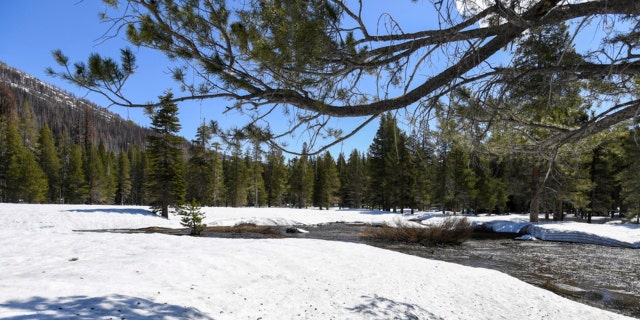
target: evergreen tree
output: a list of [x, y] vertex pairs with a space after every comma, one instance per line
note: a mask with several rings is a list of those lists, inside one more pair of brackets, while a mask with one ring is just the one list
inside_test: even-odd
[[0, 201], [7, 201], [7, 179], [9, 160], [10, 159], [8, 151], [9, 147], [8, 138], [9, 123], [13, 121], [17, 121], [17, 110], [18, 100], [14, 91], [7, 85], [0, 83]]
[[146, 184], [149, 169], [148, 158], [146, 154], [142, 149], [135, 146], [130, 146], [128, 153], [128, 157], [131, 163], [131, 186], [130, 203], [137, 205], [144, 205], [148, 203], [148, 198]]
[[453, 145], [447, 154], [442, 160], [444, 162], [442, 166], [444, 169], [441, 173], [441, 186], [444, 188], [440, 192], [442, 202], [446, 208], [450, 209], [455, 213], [460, 212], [465, 209], [471, 204], [471, 200], [477, 196], [478, 191], [475, 187], [475, 184], [478, 180], [471, 166], [469, 155], [464, 152], [459, 146]]
[[306, 144], [303, 145], [302, 156], [291, 160], [289, 166], [289, 196], [291, 204], [295, 207], [302, 208], [308, 207], [311, 203], [313, 194], [314, 172], [313, 168], [306, 154]]
[[621, 195], [623, 207], [622, 211], [629, 222], [635, 220], [635, 223], [640, 223], [640, 175], [638, 174], [640, 171], [640, 145], [638, 142], [638, 129], [630, 131], [623, 144], [624, 150], [624, 159], [626, 159], [624, 166], [618, 176], [621, 186]]
[[476, 213], [486, 212], [502, 214], [506, 208], [507, 197], [507, 193], [504, 181], [504, 177], [501, 176], [499, 159], [491, 159], [487, 156], [482, 157], [476, 154], [470, 159], [472, 164], [473, 175], [476, 179], [473, 188], [472, 196], [469, 200], [471, 209]]
[[346, 206], [353, 208], [362, 208], [365, 203], [367, 188], [367, 166], [365, 158], [360, 153], [358, 150], [354, 149], [351, 153], [347, 164], [347, 168], [346, 193], [345, 207]]
[[105, 203], [115, 203], [116, 194], [118, 185], [118, 175], [117, 177], [118, 169], [118, 157], [115, 151], [106, 151], [106, 147], [101, 143], [101, 150], [107, 153], [101, 153], [103, 161], [103, 165], [105, 169], [103, 174], [103, 178], [105, 182], [104, 193], [104, 199]]
[[181, 218], [181, 225], [190, 229], [190, 234], [195, 236], [199, 236], [203, 232], [207, 225], [202, 222], [205, 217], [204, 213], [201, 212], [200, 207], [196, 201], [192, 200], [191, 202], [184, 205], [179, 206], [178, 214]]
[[23, 141], [24, 146], [31, 152], [37, 152], [38, 131], [34, 120], [34, 115], [30, 104], [28, 100], [25, 100], [22, 104], [20, 108], [22, 111], [20, 117], [19, 123], [19, 127], [18, 131]]
[[349, 201], [348, 196], [348, 169], [346, 160], [344, 155], [341, 151], [336, 161], [336, 168], [338, 172], [338, 177], [340, 186], [338, 192], [337, 191], [338, 197], [338, 204], [339, 208], [347, 207], [347, 202]]
[[118, 204], [123, 205], [127, 204], [132, 190], [131, 165], [126, 151], [121, 150], [118, 156], [118, 163], [116, 177], [116, 193], [115, 202]]
[[399, 208], [404, 209], [404, 206], [413, 206], [414, 201], [413, 196], [415, 185], [415, 179], [414, 164], [408, 149], [406, 135], [397, 127], [396, 120], [391, 114], [388, 113], [381, 116], [379, 128], [369, 149], [370, 196], [372, 205], [377, 206], [387, 211]]
[[48, 184], [48, 194], [47, 201], [51, 203], [57, 203], [62, 198], [61, 179], [62, 164], [57, 152], [53, 135], [47, 124], [45, 124], [40, 131], [38, 143], [39, 149], [38, 155], [39, 163], [47, 178]]
[[340, 182], [335, 161], [329, 152], [326, 152], [323, 156], [317, 159], [316, 166], [316, 176], [314, 184], [314, 205], [319, 207], [320, 209], [324, 208], [329, 209], [338, 199], [338, 193], [340, 186]]
[[83, 166], [83, 157], [82, 148], [76, 144], [71, 144], [66, 177], [64, 184], [66, 203], [79, 204], [85, 204], [88, 200], [88, 191]]
[[268, 152], [266, 158], [267, 162], [263, 173], [265, 188], [267, 195], [267, 207], [278, 206], [284, 206], [284, 196], [286, 191], [287, 173], [287, 168], [285, 164], [285, 159], [280, 150], [275, 148]]
[[415, 207], [422, 210], [427, 210], [431, 204], [433, 185], [435, 180], [434, 176], [435, 158], [434, 149], [426, 136], [428, 134], [427, 129], [420, 129], [425, 131], [419, 134], [416, 132], [413, 133], [409, 143], [414, 161], [415, 179], [415, 191], [413, 195], [413, 198], [415, 202]]
[[212, 172], [211, 176], [212, 180], [212, 186], [211, 195], [212, 205], [216, 206], [220, 206], [224, 203], [225, 191], [224, 181], [223, 162], [223, 156], [220, 150], [220, 143], [213, 143], [213, 150], [211, 150], [211, 164]]
[[226, 189], [226, 202], [228, 206], [237, 207], [242, 207], [247, 205], [247, 193], [249, 186], [250, 178], [245, 160], [242, 155], [239, 145], [236, 145], [230, 157], [225, 161], [223, 170], [225, 178], [224, 182]]
[[260, 148], [258, 140], [254, 140], [252, 149], [248, 151], [247, 155], [245, 158], [246, 167], [248, 171], [249, 182], [248, 197], [248, 204], [257, 207], [259, 207], [266, 203], [266, 192], [263, 177], [263, 172], [264, 172], [262, 160], [262, 152]]
[[[523, 137], [525, 144], [534, 144], [538, 141], [547, 139], [555, 134], [559, 128], [574, 128], [585, 124], [589, 118], [585, 111], [587, 106], [583, 102], [580, 93], [582, 87], [581, 83], [569, 78], [569, 74], [562, 72], [549, 72], [526, 74], [517, 80], [508, 95], [509, 104], [515, 105], [517, 118], [509, 117], [515, 122], [521, 124], [504, 133], [508, 135]], [[571, 66], [582, 62], [582, 58], [575, 50], [565, 24], [540, 26], [521, 41], [515, 56], [515, 67], [524, 70], [532, 68], [554, 68]], [[539, 205], [543, 199], [544, 185], [557, 171], [552, 170], [557, 154], [555, 150], [542, 150], [538, 162], [546, 164], [546, 169], [536, 164], [532, 172], [534, 187], [531, 195], [530, 218], [532, 222], [538, 221]]]
[[186, 183], [184, 177], [183, 151], [181, 147], [184, 140], [176, 135], [180, 129], [179, 119], [177, 118], [178, 108], [176, 104], [171, 102], [173, 95], [169, 93], [160, 97], [161, 102], [159, 107], [154, 110], [148, 110], [151, 114], [151, 128], [152, 134], [148, 138], [149, 145], [148, 150], [148, 155], [150, 163], [148, 179], [149, 191], [154, 210], [159, 210], [164, 218], [169, 218], [169, 206], [175, 206], [183, 204], [186, 190]]
[[61, 165], [60, 178], [60, 199], [57, 201], [64, 203], [68, 203], [66, 184], [68, 179], [69, 171], [69, 163], [71, 151], [70, 137], [65, 130], [61, 134], [57, 135], [56, 140], [56, 145], [58, 156], [60, 160]]
[[4, 114], [0, 114], [0, 202], [6, 202], [7, 182], [8, 157], [7, 154], [7, 138], [6, 138], [8, 119]]
[[99, 148], [92, 143], [88, 143], [86, 146], [84, 161], [84, 167], [85, 179], [89, 198], [88, 199], [89, 204], [99, 204], [104, 202], [105, 198], [105, 188], [106, 183], [104, 173], [105, 175], [105, 170], [103, 160], [101, 156]]
[[208, 145], [211, 138], [210, 128], [204, 124], [198, 127], [195, 140], [193, 140], [189, 148], [189, 158], [187, 166], [187, 197], [194, 200], [199, 203], [206, 205], [213, 205], [214, 201], [212, 198], [214, 193], [214, 175], [216, 172], [213, 166], [214, 164], [213, 153], [208, 149]]
[[7, 147], [5, 154], [7, 158], [6, 177], [6, 196], [8, 201], [13, 202], [19, 202], [38, 203], [45, 200], [48, 189], [46, 178], [43, 172], [38, 164], [34, 153], [28, 150], [19, 134], [14, 122], [10, 121], [7, 125], [5, 135]]
[[[610, 179], [616, 175], [614, 166], [616, 156], [611, 147], [604, 144], [602, 144], [593, 149], [591, 156], [591, 167], [590, 176], [592, 189], [589, 196], [589, 212], [593, 214], [608, 215], [611, 211], [615, 210], [614, 195], [615, 190], [614, 179]], [[588, 215], [588, 222], [591, 223], [591, 215]]]

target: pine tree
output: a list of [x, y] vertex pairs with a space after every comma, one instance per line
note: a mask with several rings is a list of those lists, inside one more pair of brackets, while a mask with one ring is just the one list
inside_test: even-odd
[[118, 163], [116, 177], [116, 195], [115, 202], [121, 205], [125, 205], [129, 199], [132, 189], [131, 171], [131, 167], [128, 155], [124, 150], [121, 150], [118, 156]]
[[48, 194], [47, 201], [51, 203], [57, 203], [62, 198], [61, 179], [62, 164], [57, 152], [53, 135], [47, 124], [45, 124], [40, 131], [38, 143], [39, 149], [38, 155], [39, 163], [47, 178], [48, 184]]
[[329, 209], [338, 199], [338, 191], [340, 186], [340, 182], [335, 162], [333, 158], [329, 152], [326, 152], [323, 156], [317, 159], [316, 165], [317, 169], [315, 170], [316, 174], [314, 185], [314, 205], [319, 207], [320, 209], [324, 208]]
[[8, 120], [4, 114], [0, 114], [0, 202], [6, 202], [7, 182], [8, 157], [7, 154], [7, 140], [6, 136]]
[[[517, 126], [516, 131], [507, 130], [506, 135], [525, 137], [530, 141], [524, 143], [535, 143], [540, 140], [547, 139], [557, 131], [549, 128], [572, 128], [583, 124], [589, 119], [580, 92], [582, 84], [572, 79], [568, 79], [568, 74], [560, 72], [526, 74], [517, 80], [508, 97], [509, 103], [517, 106], [516, 110], [518, 123], [526, 123], [526, 126]], [[523, 70], [544, 67], [554, 68], [571, 66], [582, 62], [582, 58], [575, 50], [568, 32], [568, 27], [564, 24], [542, 26], [532, 31], [520, 44], [515, 57], [515, 67]], [[556, 171], [552, 170], [557, 153], [553, 150], [542, 150], [538, 161], [539, 165], [534, 166], [532, 172], [534, 187], [531, 195], [530, 218], [532, 222], [538, 222], [539, 206], [544, 199], [545, 185]]]
[[500, 176], [500, 165], [497, 159], [491, 159], [487, 156], [483, 157], [477, 154], [473, 154], [470, 160], [475, 181], [471, 195], [470, 202], [470, 207], [476, 213], [485, 212], [501, 214], [506, 209], [507, 193], [504, 181], [504, 177]]
[[339, 208], [348, 207], [347, 202], [349, 201], [348, 196], [348, 169], [346, 160], [344, 155], [341, 151], [336, 161], [336, 168], [338, 172], [338, 177], [340, 185], [338, 192], [338, 202]]
[[415, 186], [415, 179], [414, 164], [408, 148], [406, 135], [397, 127], [396, 119], [388, 113], [381, 116], [379, 128], [369, 149], [370, 199], [373, 206], [378, 206], [384, 210], [390, 211], [393, 207], [394, 211], [399, 207], [403, 210], [405, 206], [413, 206], [414, 202], [413, 197]]
[[[14, 121], [9, 120], [5, 128], [6, 148], [4, 155], [6, 158], [6, 199], [11, 202], [21, 202], [36, 203], [44, 201], [48, 190], [46, 178], [38, 164], [34, 153], [27, 149], [22, 138], [19, 134]], [[10, 115], [9, 119], [16, 119], [18, 116], [12, 117]]]
[[71, 149], [70, 137], [65, 130], [64, 132], [56, 136], [56, 145], [58, 156], [60, 160], [61, 165], [60, 178], [60, 198], [57, 200], [61, 203], [68, 203], [67, 192], [66, 185], [69, 173], [69, 164]]
[[248, 196], [248, 204], [255, 207], [259, 207], [266, 203], [266, 198], [267, 198], [263, 176], [264, 170], [262, 160], [262, 150], [260, 149], [259, 140], [254, 140], [252, 149], [247, 152], [247, 156], [245, 158], [246, 167], [248, 170], [249, 183]]
[[224, 181], [223, 162], [223, 156], [220, 150], [220, 143], [213, 143], [213, 150], [211, 150], [211, 164], [212, 172], [211, 176], [212, 180], [212, 186], [211, 195], [212, 205], [216, 206], [220, 206], [224, 203], [225, 191]]
[[131, 163], [131, 193], [129, 197], [132, 204], [139, 205], [144, 205], [149, 203], [146, 184], [149, 168], [149, 162], [146, 153], [141, 149], [131, 145], [128, 152], [128, 157]]
[[267, 195], [267, 203], [268, 207], [284, 205], [284, 197], [286, 189], [287, 175], [287, 170], [284, 157], [279, 149], [273, 149], [266, 155], [267, 161], [263, 176], [264, 176], [265, 188]]
[[289, 195], [290, 201], [294, 207], [301, 208], [307, 208], [311, 203], [313, 194], [314, 172], [313, 168], [306, 154], [306, 145], [303, 145], [302, 156], [292, 159], [289, 165]]
[[181, 225], [190, 229], [190, 235], [197, 236], [201, 235], [205, 228], [206, 228], [206, 224], [202, 222], [205, 217], [204, 213], [202, 213], [199, 204], [193, 198], [191, 202], [184, 205], [179, 206], [178, 213], [177, 213], [181, 218]]
[[214, 193], [214, 175], [216, 172], [213, 167], [214, 163], [213, 154], [207, 147], [211, 138], [210, 128], [204, 124], [198, 127], [195, 140], [193, 140], [189, 148], [189, 158], [187, 166], [187, 198], [192, 199], [201, 204], [208, 205], [213, 205], [214, 201], [212, 198]]
[[223, 170], [225, 178], [226, 198], [227, 205], [234, 207], [241, 207], [247, 205], [247, 193], [249, 185], [249, 176], [245, 160], [242, 156], [240, 148], [237, 144], [234, 150], [229, 158], [225, 161]]
[[638, 129], [630, 131], [628, 136], [625, 140], [623, 145], [624, 149], [624, 159], [626, 159], [624, 166], [618, 176], [621, 186], [621, 195], [623, 207], [622, 210], [627, 220], [631, 221], [635, 220], [635, 223], [640, 223], [640, 175], [637, 173], [640, 172], [640, 144], [638, 144]]
[[106, 148], [102, 142], [100, 147], [101, 153], [101, 157], [103, 160], [103, 168], [104, 166], [103, 178], [105, 182], [104, 191], [104, 199], [105, 203], [115, 203], [117, 187], [118, 157], [115, 151], [111, 150], [106, 152]]
[[86, 145], [84, 161], [84, 167], [85, 179], [89, 198], [88, 199], [89, 204], [99, 204], [104, 202], [105, 198], [105, 185], [106, 183], [104, 175], [105, 171], [103, 160], [99, 148], [92, 143]]
[[426, 137], [429, 132], [422, 132], [418, 134], [414, 132], [409, 144], [414, 161], [415, 178], [416, 176], [413, 198], [415, 202], [415, 207], [422, 210], [427, 210], [430, 206], [432, 197], [431, 193], [433, 189], [433, 184], [435, 180], [434, 175], [434, 162], [435, 156], [433, 147]]
[[78, 144], [73, 144], [70, 149], [68, 165], [66, 178], [64, 184], [66, 203], [79, 204], [85, 204], [88, 200], [88, 193], [83, 166], [83, 158], [82, 149]]
[[171, 101], [173, 95], [169, 93], [160, 97], [160, 106], [154, 110], [149, 110], [151, 115], [151, 128], [152, 134], [148, 138], [149, 145], [148, 150], [148, 155], [150, 163], [148, 182], [149, 191], [154, 210], [159, 210], [164, 218], [169, 218], [169, 206], [175, 206], [183, 204], [186, 190], [186, 183], [184, 177], [184, 166], [182, 145], [184, 140], [177, 136], [181, 126], [177, 117], [178, 109], [177, 105]]
[[24, 146], [31, 152], [36, 152], [37, 149], [38, 133], [34, 119], [34, 115], [31, 108], [29, 101], [26, 100], [22, 103], [21, 108], [22, 110], [19, 122], [19, 128], [18, 130], [23, 141]]
[[346, 194], [346, 200], [345, 205], [352, 208], [360, 208], [364, 206], [366, 197], [367, 187], [367, 165], [364, 156], [361, 156], [358, 150], [354, 149], [351, 153], [347, 165], [347, 169]]

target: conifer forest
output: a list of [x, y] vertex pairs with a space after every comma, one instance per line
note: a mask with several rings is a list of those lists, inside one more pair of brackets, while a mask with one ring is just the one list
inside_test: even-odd
[[[591, 215], [634, 214], [640, 207], [640, 176], [635, 174], [640, 166], [640, 151], [635, 130], [619, 127], [597, 141], [594, 148], [586, 150], [577, 145], [561, 150], [550, 167], [537, 158], [525, 153], [513, 154], [507, 157], [493, 154], [489, 148], [475, 148], [453, 132], [463, 131], [444, 114], [438, 116], [438, 124], [404, 132], [391, 112], [383, 114], [376, 134], [368, 149], [334, 155], [328, 152], [312, 156], [301, 150], [301, 155], [287, 158], [279, 149], [257, 141], [253, 143], [217, 138], [215, 123], [200, 125], [195, 140], [189, 141], [175, 135], [177, 122], [175, 105], [169, 103], [150, 113], [152, 129], [140, 128], [80, 99], [73, 98], [73, 105], [87, 105], [81, 108], [65, 109], [57, 105], [61, 99], [45, 99], [61, 92], [57, 88], [39, 89], [40, 97], [11, 82], [35, 85], [38, 81], [25, 81], [22, 75], [5, 66], [5, 76], [0, 87], [0, 142], [0, 198], [1, 202], [157, 205], [168, 196], [171, 204], [195, 201], [202, 206], [313, 207], [371, 208], [404, 213], [430, 209], [461, 213], [489, 213], [527, 212], [537, 191], [541, 211], [561, 220], [562, 215], [553, 213], [579, 214], [588, 219]], [[542, 191], [536, 190], [541, 174], [550, 176]], [[14, 81], [8, 82], [6, 74], [13, 74]], [[74, 120], [62, 123], [61, 118]]]

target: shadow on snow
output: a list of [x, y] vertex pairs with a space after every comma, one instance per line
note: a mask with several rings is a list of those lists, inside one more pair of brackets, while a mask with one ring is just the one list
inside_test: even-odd
[[108, 207], [106, 208], [84, 209], [73, 209], [67, 210], [68, 212], [89, 213], [97, 213], [101, 212], [106, 213], [128, 214], [135, 215], [159, 216], [148, 210], [143, 209], [127, 208]]
[[375, 295], [374, 297], [366, 296], [361, 296], [365, 301], [358, 305], [347, 309], [351, 311], [365, 315], [368, 319], [381, 320], [391, 319], [398, 320], [442, 320], [444, 319], [432, 313], [417, 305], [396, 301]]
[[0, 304], [0, 313], [7, 315], [1, 319], [12, 320], [43, 320], [66, 319], [125, 319], [129, 320], [138, 319], [196, 319], [209, 320], [213, 319], [196, 309], [168, 304], [155, 302], [145, 299], [121, 295], [112, 295], [101, 297], [74, 296], [53, 298], [34, 297], [24, 300], [15, 300]]

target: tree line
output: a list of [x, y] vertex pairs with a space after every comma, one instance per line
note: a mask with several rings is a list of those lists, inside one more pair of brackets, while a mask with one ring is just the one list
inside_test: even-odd
[[[381, 115], [379, 127], [368, 151], [353, 150], [349, 155], [341, 153], [335, 158], [330, 152], [310, 157], [303, 148], [302, 155], [287, 159], [279, 148], [270, 148], [258, 139], [251, 143], [216, 139], [216, 123], [201, 124], [194, 139], [189, 143], [176, 135], [179, 130], [177, 107], [168, 94], [161, 106], [148, 109], [152, 121], [151, 132], [144, 145], [130, 144], [127, 149], [108, 150], [103, 143], [86, 140], [79, 143], [64, 133], [53, 134], [46, 124], [37, 129], [28, 104], [19, 105], [6, 93], [1, 95], [0, 136], [0, 200], [4, 202], [153, 205], [161, 209], [177, 204], [194, 201], [203, 206], [316, 207], [366, 208], [400, 212], [438, 208], [443, 211], [484, 213], [527, 212], [537, 192], [541, 211], [561, 220], [563, 211], [583, 214], [587, 219], [593, 214], [609, 214], [620, 211], [635, 214], [640, 208], [640, 178], [636, 173], [640, 165], [640, 149], [636, 143], [637, 130], [620, 127], [589, 150], [567, 148], [557, 156], [550, 172], [541, 171], [540, 159], [519, 152], [506, 156], [483, 149], [469, 147], [465, 139], [450, 132], [461, 123], [451, 123], [445, 115], [439, 115], [437, 128], [418, 127], [409, 133], [401, 130], [395, 117], [390, 112]], [[537, 190], [537, 180], [544, 174], [552, 176], [541, 190]]]

